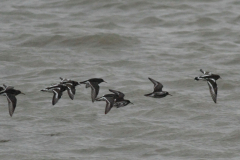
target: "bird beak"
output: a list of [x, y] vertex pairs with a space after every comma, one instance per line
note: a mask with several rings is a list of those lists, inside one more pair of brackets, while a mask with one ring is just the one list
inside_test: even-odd
[[106, 83], [108, 82], [104, 81], [102, 81]]
[[130, 104], [133, 104], [134, 105], [131, 101]]
[[169, 94], [167, 94], [171, 96], [173, 95]]
[[24, 95], [26, 94], [22, 93], [20, 93]]

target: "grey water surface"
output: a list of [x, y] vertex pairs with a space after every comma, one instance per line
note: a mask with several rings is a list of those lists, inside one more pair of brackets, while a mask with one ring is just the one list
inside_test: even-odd
[[[240, 2], [235, 0], [111, 0], [1, 0], [0, 7], [0, 83], [13, 86], [27, 95], [17, 95], [18, 103], [13, 117], [9, 117], [6, 97], [0, 96], [0, 159], [39, 160], [137, 160], [141, 159], [156, 160], [239, 160], [240, 156], [240, 30]], [[108, 83], [101, 83], [99, 96], [109, 93], [108, 89], [120, 90], [125, 93], [126, 97], [135, 104], [121, 108], [114, 108], [105, 116], [105, 102], [91, 102], [90, 89], [82, 85], [77, 87], [75, 99], [71, 101], [66, 92], [55, 106], [51, 105], [52, 94], [39, 91], [44, 88], [59, 81], [59, 77], [69, 78], [78, 81], [82, 81], [96, 77], [102, 78]], [[200, 75], [199, 68], [219, 74], [222, 78], [217, 81], [219, 90], [217, 104], [212, 101], [207, 83], [202, 81], [194, 81], [194, 77]], [[142, 96], [153, 91], [153, 84], [149, 81], [148, 76], [164, 84], [164, 89], [174, 96], [157, 99]]]

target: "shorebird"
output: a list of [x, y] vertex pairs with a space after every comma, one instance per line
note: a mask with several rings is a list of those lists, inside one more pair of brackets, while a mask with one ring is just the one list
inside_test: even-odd
[[118, 108], [123, 107], [129, 104], [134, 104], [128, 100], [124, 99], [124, 95], [125, 96], [122, 92], [110, 89], [108, 90], [113, 93], [118, 97], [115, 99], [114, 106]]
[[163, 85], [159, 82], [149, 77], [148, 79], [154, 84], [154, 91], [152, 93], [146, 94], [144, 95], [147, 96], [155, 98], [162, 98], [168, 96], [166, 95], [170, 95], [173, 96], [166, 91], [162, 91]]
[[213, 74], [210, 72], [203, 71], [201, 68], [200, 70], [204, 75], [197, 77], [194, 78], [196, 81], [201, 80], [207, 81], [209, 88], [210, 93], [212, 98], [215, 103], [217, 103], [217, 95], [218, 89], [216, 81], [217, 80], [222, 77], [218, 76], [220, 75]]
[[55, 105], [61, 97], [63, 92], [66, 90], [67, 90], [67, 86], [63, 84], [56, 84], [58, 85], [53, 85], [44, 89], [43, 89], [40, 91], [47, 92], [51, 92], [53, 93], [52, 104], [53, 105]]
[[115, 94], [106, 94], [101, 97], [94, 99], [97, 101], [105, 101], [106, 102], [105, 113], [106, 114], [110, 111], [114, 104], [117, 97], [117, 95]]
[[62, 84], [66, 85], [69, 97], [73, 100], [74, 98], [74, 94], [75, 96], [76, 91], [75, 87], [78, 85], [80, 85], [80, 83], [72, 80], [70, 79], [64, 79], [61, 77], [60, 76], [61, 81], [60, 84]]
[[6, 86], [4, 83], [2, 88], [1, 86], [0, 89], [0, 95], [2, 95], [6, 96], [8, 101], [9, 113], [12, 118], [12, 116], [15, 110], [17, 102], [16, 96], [19, 94], [25, 94], [23, 93], [19, 90], [15, 90], [14, 87], [10, 86]]
[[220, 76], [216, 74], [212, 74], [211, 72], [204, 71], [201, 69], [200, 68], [200, 73], [201, 71], [204, 75], [197, 77], [195, 77], [195, 79], [196, 81], [201, 80], [205, 80], [212, 79], [217, 80], [222, 77], [220, 77]]
[[94, 102], [99, 92], [99, 87], [100, 89], [99, 85], [101, 82], [105, 82], [106, 83], [102, 78], [94, 78], [84, 81], [78, 83], [82, 84], [86, 84], [86, 88], [91, 87], [91, 94], [92, 102]]

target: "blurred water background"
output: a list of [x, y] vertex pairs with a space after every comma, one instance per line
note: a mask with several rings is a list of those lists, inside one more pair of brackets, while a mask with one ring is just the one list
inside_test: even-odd
[[[5, 97], [0, 97], [0, 159], [45, 160], [87, 159], [92, 160], [137, 160], [142, 159], [155, 160], [159, 159], [166, 160], [240, 160], [240, 109], [239, 104], [240, 56], [239, 52], [240, 38], [240, 2], [236, 0], [155, 0], [148, 1], [136, 0], [33, 0], [11, 1], [2, 0], [0, 6], [0, 64], [1, 84], [11, 85], [27, 94], [17, 96], [18, 104], [12, 119], [8, 113], [7, 101]], [[105, 116], [105, 102], [91, 102], [90, 89], [82, 85], [77, 87], [74, 101], [70, 100], [66, 92], [55, 106], [51, 105], [52, 94], [39, 92], [44, 88], [59, 81], [59, 76], [79, 81], [97, 77], [102, 78], [109, 83], [102, 83], [99, 96], [108, 93], [108, 89], [120, 90], [125, 93], [126, 97], [135, 104], [121, 108], [114, 108]], [[193, 81], [194, 77], [200, 75], [199, 68], [221, 75], [222, 79], [218, 80], [218, 103], [214, 104], [211, 98], [207, 83]], [[148, 77], [158, 80], [165, 85], [163, 89], [174, 95], [159, 99], [149, 98], [142, 95], [152, 92], [153, 86]]]

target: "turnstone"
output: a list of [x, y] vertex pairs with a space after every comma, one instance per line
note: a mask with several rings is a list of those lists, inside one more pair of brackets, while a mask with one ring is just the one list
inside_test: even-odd
[[97, 96], [99, 92], [99, 87], [100, 89], [99, 85], [101, 82], [105, 82], [106, 83], [102, 78], [94, 78], [84, 81], [78, 83], [82, 84], [86, 84], [86, 88], [91, 87], [91, 94], [92, 102], [94, 102], [96, 97], [97, 97]]
[[118, 108], [123, 107], [129, 104], [129, 103], [132, 104], [134, 104], [128, 100], [124, 99], [124, 95], [125, 96], [122, 92], [110, 89], [108, 90], [113, 93], [117, 96], [117, 97], [114, 103], [114, 106]]
[[12, 116], [16, 107], [17, 101], [16, 96], [19, 94], [25, 94], [23, 93], [19, 90], [15, 90], [14, 87], [10, 86], [6, 86], [4, 83], [2, 88], [1, 86], [0, 89], [0, 95], [2, 95], [6, 96], [8, 101], [9, 113], [12, 118]]
[[101, 97], [94, 99], [97, 101], [106, 101], [105, 114], [107, 114], [111, 109], [112, 108], [117, 97], [117, 95], [115, 94], [106, 94]]
[[63, 84], [67, 86], [67, 89], [69, 97], [73, 100], [74, 98], [74, 94], [75, 96], [76, 91], [75, 87], [78, 85], [80, 85], [80, 83], [72, 80], [70, 79], [64, 79], [61, 77], [60, 76], [61, 81], [60, 84]]
[[173, 96], [166, 91], [162, 91], [163, 85], [159, 82], [155, 80], [153, 80], [153, 79], [149, 77], [148, 79], [154, 84], [154, 91], [152, 93], [146, 94], [144, 95], [147, 96], [155, 98], [162, 98], [168, 95], [169, 95]]
[[201, 68], [200, 70], [204, 75], [197, 77], [195, 77], [196, 82], [197, 81], [199, 80], [203, 80], [212, 79], [217, 80], [222, 77], [218, 76], [220, 75], [212, 74], [211, 72], [203, 71]]
[[55, 105], [61, 97], [63, 92], [66, 90], [67, 90], [67, 86], [63, 84], [56, 84], [58, 85], [53, 85], [44, 89], [43, 89], [40, 91], [47, 92], [51, 92], [53, 93], [52, 104], [53, 105]]
[[210, 93], [212, 98], [215, 103], [217, 103], [217, 95], [218, 89], [216, 81], [217, 80], [222, 77], [218, 76], [220, 75], [213, 74], [210, 72], [203, 71], [201, 68], [200, 70], [204, 75], [197, 77], [195, 77], [195, 79], [196, 81], [201, 80], [207, 81], [209, 88]]

